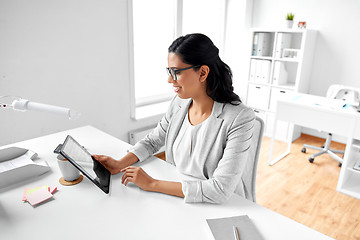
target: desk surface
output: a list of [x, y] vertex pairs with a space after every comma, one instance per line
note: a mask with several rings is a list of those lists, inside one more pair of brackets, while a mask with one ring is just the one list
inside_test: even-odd
[[341, 136], [352, 136], [353, 138], [360, 139], [360, 124], [355, 124], [360, 122], [360, 113], [351, 107], [343, 107], [344, 103], [342, 100], [330, 99], [324, 97], [306, 94], [299, 94], [295, 97], [292, 97], [288, 99], [279, 99], [277, 103], [276, 112], [276, 119], [286, 121], [294, 124], [340, 135]]
[[[133, 185], [123, 186], [120, 181], [121, 173], [112, 177], [110, 194], [106, 195], [85, 178], [80, 184], [73, 186], [61, 186], [58, 181], [60, 174], [53, 149], [64, 140], [67, 134], [72, 135], [78, 142], [87, 147], [90, 153], [111, 155], [116, 158], [123, 156], [130, 145], [92, 127], [87, 126], [2, 147], [16, 146], [31, 149], [39, 154], [38, 161], [46, 161], [52, 169], [45, 174], [25, 182], [18, 183], [7, 188], [0, 190], [0, 239], [7, 239], [81, 239], [192, 239], [213, 239], [205, 219], [227, 217], [247, 214], [253, 221], [265, 239], [332, 239], [316, 231], [261, 206], [235, 195], [229, 201], [222, 205], [202, 204], [185, 204], [182, 198], [175, 197], [157, 193], [146, 192]], [[178, 181], [187, 177], [177, 172], [175, 167], [159, 159], [154, 157], [140, 164], [152, 177], [160, 179]], [[35, 207], [21, 201], [24, 188], [31, 188], [44, 185], [57, 186], [59, 190], [54, 195], [53, 199]]]

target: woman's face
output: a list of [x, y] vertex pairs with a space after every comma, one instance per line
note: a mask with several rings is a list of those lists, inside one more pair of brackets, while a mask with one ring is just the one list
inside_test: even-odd
[[[168, 78], [168, 83], [174, 84], [173, 85], [175, 93], [177, 93], [179, 97], [183, 99], [192, 98], [196, 98], [200, 94], [206, 93], [205, 87], [205, 82], [201, 80], [201, 71], [200, 69], [196, 71], [192, 68], [177, 73], [177, 81], [173, 80], [172, 76], [170, 74]], [[185, 68], [193, 66], [188, 64], [183, 63], [180, 57], [176, 54], [172, 52], [168, 54], [168, 67], [175, 70]]]

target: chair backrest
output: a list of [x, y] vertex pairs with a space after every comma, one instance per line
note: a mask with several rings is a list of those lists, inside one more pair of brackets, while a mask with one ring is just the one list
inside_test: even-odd
[[[244, 171], [242, 178], [243, 183], [245, 188], [243, 190], [247, 199], [256, 202], [256, 182], [257, 168], [261, 145], [263, 136], [264, 128], [264, 123], [262, 119], [257, 116], [254, 122], [254, 127], [251, 145], [250, 146], [248, 158]], [[242, 195], [241, 191], [235, 191], [237, 193]]]
[[262, 143], [264, 128], [264, 122], [261, 118], [257, 117], [256, 117], [254, 133], [253, 138], [254, 136], [253, 144], [251, 145], [255, 147], [256, 149], [253, 166], [252, 185], [252, 189], [253, 201], [256, 202], [256, 181], [257, 169], [260, 152], [261, 147]]
[[344, 100], [344, 101], [353, 105], [358, 106], [360, 101], [360, 89], [348, 86], [334, 84], [329, 87], [326, 95], [328, 98]]

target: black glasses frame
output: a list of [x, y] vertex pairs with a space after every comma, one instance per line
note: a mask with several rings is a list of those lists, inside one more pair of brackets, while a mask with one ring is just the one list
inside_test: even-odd
[[171, 74], [172, 79], [175, 81], [177, 81], [177, 73], [181, 72], [182, 71], [194, 68], [200, 67], [202, 65], [195, 65], [197, 66], [192, 66], [185, 68], [179, 69], [175, 69], [167, 67], [166, 67], [168, 75], [170, 76]]

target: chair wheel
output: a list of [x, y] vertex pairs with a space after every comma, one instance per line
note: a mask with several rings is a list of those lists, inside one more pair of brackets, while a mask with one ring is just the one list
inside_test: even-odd
[[312, 163], [314, 162], [314, 158], [309, 158], [309, 162]]
[[342, 163], [339, 163], [339, 167], [342, 167]]
[[301, 149], [302, 154], [303, 153], [306, 153], [306, 148], [305, 147]]

